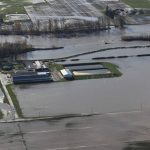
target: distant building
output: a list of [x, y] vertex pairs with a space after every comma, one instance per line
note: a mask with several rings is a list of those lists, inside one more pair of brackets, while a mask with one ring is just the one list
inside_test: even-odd
[[35, 64], [35, 68], [36, 72], [45, 72], [49, 73], [49, 69], [46, 65], [39, 61], [35, 61], [34, 64]]
[[60, 71], [63, 76], [66, 80], [73, 80], [74, 78], [72, 72], [68, 69], [64, 69]]
[[38, 69], [42, 68], [42, 63], [39, 61], [35, 61], [35, 65], [36, 69]]
[[14, 84], [27, 83], [33, 83], [44, 82], [48, 82], [52, 81], [52, 79], [50, 75], [51, 74], [49, 74], [46, 72], [18, 72], [13, 75], [13, 80]]

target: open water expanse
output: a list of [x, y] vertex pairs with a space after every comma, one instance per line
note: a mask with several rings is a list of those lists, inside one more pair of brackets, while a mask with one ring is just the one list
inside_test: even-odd
[[[150, 57], [136, 58], [132, 57], [132, 58], [121, 59], [105, 60], [118, 64], [123, 75], [122, 77], [116, 78], [99, 79], [54, 83], [42, 84], [20, 85], [14, 86], [14, 89], [23, 112], [26, 117], [33, 116], [57, 115], [64, 114], [92, 113], [96, 112], [100, 113], [117, 112], [137, 110], [146, 107], [150, 108], [150, 103], [149, 99], [150, 95], [149, 88], [150, 90], [150, 82], [149, 78], [150, 74]], [[58, 38], [47, 36], [29, 36], [25, 37], [15, 36], [1, 36], [2, 41], [28, 40], [26, 41], [31, 44], [35, 47], [42, 48], [46, 47], [59, 46], [64, 46], [64, 49], [53, 50], [47, 51], [36, 51], [25, 54], [20, 55], [17, 59], [22, 59], [29, 60], [41, 58], [42, 59], [55, 58], [69, 56], [76, 54], [80, 54], [86, 52], [97, 50], [105, 48], [119, 47], [142, 46], [149, 45], [149, 42], [141, 42], [137, 41], [131, 42], [125, 42], [121, 41], [121, 35], [128, 33], [133, 34], [142, 34], [149, 31], [149, 25], [142, 26], [127, 26], [124, 30], [120, 30], [115, 28], [109, 31], [103, 31], [99, 33], [91, 34], [88, 36], [84, 36], [68, 38]], [[149, 54], [149, 48], [136, 48], [132, 49], [129, 48], [125, 49], [115, 49], [102, 52], [94, 53], [90, 55], [84, 55], [77, 57], [81, 60], [78, 62], [86, 62], [93, 61], [92, 58], [95, 57], [100, 57], [117, 56], [128, 55]], [[70, 58], [66, 61], [69, 62]]]
[[141, 109], [145, 109], [150, 108], [150, 99], [149, 101], [150, 93], [149, 91], [150, 87], [150, 82], [149, 78], [150, 74], [150, 58], [149, 57], [145, 58], [140, 58], [116, 59], [112, 62], [119, 65], [120, 69], [124, 76], [117, 78], [97, 79], [85, 80], [81, 80], [68, 82], [54, 83], [46, 84], [24, 85], [20, 85], [14, 86], [15, 91], [20, 104], [22, 109], [25, 116], [51, 115], [68, 114], [88, 113], [92, 113], [96, 112], [101, 113], [117, 112], [128, 111], [132, 111]]
[[[53, 37], [49, 35], [37, 36], [0, 36], [2, 42], [9, 41], [9, 42], [20, 41], [26, 40], [29, 44], [31, 44], [36, 48], [47, 48], [56, 46], [57, 47], [64, 47], [63, 49], [40, 51], [29, 52], [29, 53], [19, 55], [18, 58], [19, 59], [27, 60], [46, 59], [62, 58], [63, 57], [70, 56], [87, 52], [89, 52], [105, 48], [124, 47], [147, 45], [150, 44], [149, 42], [140, 42], [136, 41], [132, 42], [125, 42], [121, 41], [121, 36], [125, 34], [144, 34], [149, 32], [149, 25], [142, 25], [136, 26], [138, 25], [134, 26], [127, 26], [125, 29], [121, 30], [117, 28], [111, 27], [111, 30], [107, 31], [102, 31], [98, 33], [78, 35], [73, 37]], [[134, 51], [130, 53], [128, 49], [127, 53], [131, 55], [135, 52], [136, 51]]]
[[[18, 56], [18, 59], [28, 60], [45, 59], [49, 59], [60, 58], [74, 55], [97, 50], [106, 48], [119, 47], [136, 46], [147, 45], [150, 43], [148, 42], [143, 42], [141, 43], [137, 41], [131, 42], [125, 42], [121, 41], [121, 36], [125, 34], [143, 34], [149, 32], [149, 25], [146, 25], [142, 26], [128, 26], [124, 29], [122, 30], [112, 27], [110, 31], [102, 31], [99, 33], [92, 34], [80, 36], [65, 38], [52, 38], [49, 36], [38, 37], [36, 36], [30, 36], [25, 39], [35, 47], [41, 47], [41, 48], [46, 47], [50, 47], [57, 46], [57, 47], [61, 46], [65, 48], [51, 51], [38, 51], [30, 52], [26, 54], [22, 54]], [[133, 54], [133, 52], [130, 53], [128, 50], [129, 55]], [[144, 32], [143, 30], [144, 27]]]
[[[150, 57], [129, 57], [131, 58], [115, 59], [106, 59], [102, 61], [108, 61], [119, 65], [120, 71], [124, 74], [118, 78], [97, 79], [55, 83], [44, 84], [16, 85], [13, 88], [16, 94], [24, 115], [25, 117], [34, 116], [38, 116], [68, 114], [92, 113], [97, 112], [105, 115], [103, 115], [84, 117], [53, 120], [48, 120], [28, 122], [18, 122], [1, 124], [0, 133], [0, 141], [1, 149], [22, 150], [39, 150], [43, 149], [48, 150], [66, 150], [70, 149], [89, 150], [121, 150], [128, 145], [128, 142], [139, 141], [150, 141], [150, 116], [149, 118], [150, 110], [150, 91], [149, 93], [150, 85]], [[0, 36], [3, 41], [25, 40], [25, 39], [36, 47], [49, 47], [58, 42], [58, 46], [64, 46], [64, 49], [53, 51], [40, 51], [27, 53], [27, 55], [19, 55], [19, 59], [54, 58], [76, 54], [96, 50], [102, 48], [124, 46], [145, 45], [149, 45], [149, 42], [131, 42], [127, 43], [120, 40], [119, 32], [125, 32], [114, 29], [111, 32], [115, 31], [112, 36], [106, 31], [103, 36], [98, 35], [94, 35], [72, 38], [63, 38], [35, 37], [5, 36]], [[93, 57], [131, 55], [149, 53], [149, 48], [139, 48], [137, 49], [121, 49], [109, 51], [94, 53], [90, 55], [84, 55], [77, 57], [81, 60], [73, 63], [95, 61], [97, 60], [92, 60]], [[130, 26], [127, 30], [132, 33], [141, 32], [141, 34], [143, 30], [148, 31], [149, 26]], [[72, 62], [70, 58], [63, 63]], [[112, 43], [110, 44], [105, 44], [105, 41]]]

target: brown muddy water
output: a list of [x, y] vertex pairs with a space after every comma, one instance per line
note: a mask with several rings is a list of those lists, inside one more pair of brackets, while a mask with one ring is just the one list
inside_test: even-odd
[[[150, 107], [150, 103], [149, 99], [150, 95], [149, 88], [150, 90], [150, 82], [149, 78], [150, 74], [150, 57], [144, 58], [138, 58], [116, 59], [111, 61], [119, 65], [122, 72], [123, 76], [118, 78], [100, 79], [87, 80], [67, 82], [44, 84], [22, 85], [13, 86], [23, 112], [25, 116], [38, 116], [66, 114], [77, 113], [92, 113], [96, 112], [101, 113], [128, 111], [137, 110], [141, 108]], [[69, 38], [56, 38], [48, 36], [29, 36], [25, 37], [15, 36], [1, 36], [1, 41], [6, 41], [27, 40], [27, 42], [32, 44], [35, 47], [41, 47], [64, 46], [64, 49], [52, 51], [36, 51], [25, 54], [20, 55], [17, 59], [44, 59], [62, 57], [78, 54], [83, 52], [87, 52], [104, 48], [123, 46], [147, 45], [150, 44], [149, 42], [141, 42], [137, 41], [131, 42], [125, 42], [121, 41], [121, 35], [128, 33], [133, 34], [149, 32], [149, 25], [145, 25], [141, 26], [127, 26], [123, 31], [112, 27], [112, 30], [93, 34], [80, 36]], [[149, 49], [136, 49], [132, 50], [128, 49], [127, 51], [117, 50], [106, 52], [100, 53], [105, 56], [116, 55], [118, 56], [124, 54], [128, 55], [129, 54], [131, 55], [135, 53], [140, 54], [149, 52]], [[81, 61], [85, 59], [89, 59], [87, 54], [87, 57], [83, 56], [81, 57]], [[93, 57], [97, 56], [97, 52], [96, 54], [89, 55]]]
[[109, 31], [102, 31], [98, 33], [86, 35], [79, 36], [67, 38], [52, 38], [49, 36], [38, 36], [40, 37], [34, 36], [29, 36], [29, 37], [25, 39], [30, 43], [34, 45], [36, 47], [46, 47], [61, 46], [65, 48], [63, 49], [51, 51], [37, 51], [31, 52], [24, 54], [18, 56], [18, 59], [28, 60], [43, 59], [49, 59], [60, 58], [73, 55], [79, 54], [81, 53], [93, 51], [105, 48], [116, 47], [131, 46], [140, 45], [138, 46], [150, 44], [148, 43], [150, 42], [138, 42], [140, 41], [127, 42], [121, 41], [121, 36], [125, 34], [144, 34], [149, 32], [149, 25], [144, 25], [140, 26], [128, 26], [124, 29], [122, 30], [112, 27], [113, 28]]
[[149, 57], [145, 58], [132, 58], [118, 60], [114, 60], [112, 63], [119, 64], [121, 70], [124, 76], [118, 78], [100, 79], [82, 80], [67, 82], [54, 83], [46, 84], [24, 85], [20, 85], [14, 86], [15, 91], [21, 107], [25, 116], [38, 116], [66, 114], [70, 114], [75, 113], [75, 114], [82, 113], [92, 113], [96, 112], [101, 113], [117, 112], [132, 111], [136, 110], [145, 109], [150, 108], [150, 99], [149, 101], [150, 93], [149, 91], [150, 87], [150, 82], [149, 78], [150, 74], [150, 58]]
[[112, 27], [111, 30], [107, 31], [102, 31], [97, 33], [80, 35], [75, 36], [71, 37], [53, 37], [49, 35], [45, 36], [0, 36], [1, 42], [9, 41], [10, 42], [26, 40], [27, 42], [31, 44], [36, 48], [47, 48], [55, 46], [60, 47], [64, 47], [64, 49], [53, 50], [47, 51], [37, 51], [31, 52], [24, 54], [18, 55], [18, 59], [28, 60], [37, 59], [50, 59], [64, 57], [82, 53], [101, 49], [106, 48], [124, 46], [146, 45], [150, 43], [148, 42], [141, 42], [137, 41], [129, 42], [125, 42], [121, 41], [121, 36], [125, 34], [145, 34], [149, 33], [149, 25], [137, 25], [135, 26], [126, 26], [126, 28], [121, 30], [117, 28]]

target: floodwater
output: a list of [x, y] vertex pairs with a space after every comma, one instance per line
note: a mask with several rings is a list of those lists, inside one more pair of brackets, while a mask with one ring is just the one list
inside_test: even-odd
[[[140, 26], [128, 26], [124, 29], [122, 30], [112, 27], [110, 31], [102, 31], [98, 33], [80, 36], [78, 36], [70, 38], [52, 38], [48, 36], [42, 37], [31, 37], [31, 36], [27, 38], [28, 42], [33, 44], [36, 47], [46, 47], [61, 46], [65, 49], [61, 49], [52, 51], [38, 51], [30, 52], [26, 54], [19, 55], [18, 59], [32, 60], [39, 59], [49, 59], [60, 58], [64, 57], [78, 54], [86, 52], [89, 52], [105, 48], [109, 48], [123, 46], [133, 46], [138, 45], [140, 46], [149, 44], [149, 42], [142, 42], [142, 43], [137, 41], [131, 42], [125, 42], [121, 41], [121, 36], [125, 34], [144, 34], [145, 31], [146, 35], [149, 31], [149, 25], [144, 25]], [[144, 33], [143, 31], [144, 28]]]
[[[85, 80], [45, 84], [21, 85], [13, 86], [23, 112], [25, 116], [54, 115], [64, 114], [79, 113], [91, 113], [96, 112], [103, 113], [123, 111], [129, 111], [136, 110], [141, 108], [141, 103], [143, 107], [150, 107], [150, 103], [149, 99], [150, 95], [149, 88], [150, 90], [150, 82], [149, 78], [150, 74], [150, 57], [144, 58], [138, 58], [116, 59], [111, 61], [118, 64], [123, 72], [123, 76], [118, 78], [100, 79]], [[32, 60], [33, 59], [45, 59], [63, 57], [73, 55], [105, 48], [109, 48], [123, 46], [134, 46], [149, 45], [149, 42], [141, 42], [137, 41], [131, 42], [125, 42], [121, 41], [121, 35], [128, 33], [139, 34], [143, 34], [143, 28], [146, 33], [149, 31], [149, 25], [143, 25], [141, 26], [127, 26], [124, 30], [120, 30], [112, 27], [112, 30], [108, 31], [103, 31], [99, 33], [74, 37], [70, 38], [59, 38], [48, 36], [29, 36], [25, 37], [15, 36], [0, 36], [3, 42], [8, 40], [13, 42], [17, 40], [27, 40], [27, 42], [38, 48], [57, 46], [64, 46], [64, 49], [60, 49], [51, 51], [36, 51], [25, 54], [20, 55], [18, 59]], [[108, 51], [100, 53], [97, 53], [79, 57], [81, 58], [80, 62], [85, 59], [92, 57], [102, 56], [107, 56], [116, 55], [114, 56], [127, 55], [149, 53], [149, 48], [139, 48], [137, 49], [124, 49]]]
[[105, 48], [116, 47], [131, 46], [140, 45], [138, 46], [150, 44], [148, 43], [150, 42], [143, 42], [141, 43], [136, 41], [132, 42], [125, 42], [121, 41], [121, 37], [122, 35], [130, 33], [131, 34], [138, 34], [136, 33], [143, 34], [149, 32], [149, 25], [144, 25], [140, 26], [128, 26], [124, 29], [122, 30], [112, 27], [111, 30], [107, 31], [100, 31], [102, 32], [86, 35], [73, 37], [71, 38], [52, 38], [45, 36], [47, 37], [28, 37], [27, 41], [34, 45], [36, 47], [47, 47], [58, 46], [62, 46], [65, 48], [63, 49], [51, 51], [38, 51], [30, 52], [26, 54], [23, 54], [19, 56], [19, 59], [30, 59], [28, 60], [37, 59], [51, 59], [69, 56], [74, 55], [81, 53], [88, 52]]
[[82, 56], [76, 57], [74, 58], [81, 59], [90, 59], [96, 57], [108, 57], [112, 56], [116, 57], [121, 56], [134, 56], [144, 54], [150, 54], [150, 48], [130, 48], [126, 49], [117, 49], [100, 52], [98, 52], [91, 54], [87, 54]]
[[149, 57], [145, 58], [132, 58], [117, 60], [112, 61], [119, 65], [122, 72], [123, 76], [118, 78], [96, 79], [86, 80], [82, 80], [67, 82], [54, 83], [46, 84], [24, 85], [18, 85], [14, 87], [18, 99], [22, 109], [25, 116], [53, 115], [77, 113], [91, 113], [96, 112], [101, 113], [118, 112], [138, 110], [141, 109], [141, 104], [143, 109], [150, 108], [150, 103], [149, 99], [150, 95], [149, 88], [150, 90], [150, 82], [149, 78], [150, 74], [150, 58]]
[[133, 34], [142, 34], [146, 33], [146, 35], [149, 31], [149, 25], [140, 25], [136, 26], [127, 26], [125, 29], [121, 30], [117, 28], [111, 27], [111, 30], [107, 31], [102, 31], [98, 33], [88, 34], [89, 35], [84, 34], [79, 36], [79, 35], [72, 37], [58, 37], [53, 37], [49, 35], [47, 36], [0, 36], [1, 40], [1, 42], [9, 41], [10, 42], [26, 40], [27, 42], [31, 44], [36, 48], [47, 48], [55, 46], [60, 47], [60, 46], [64, 47], [64, 49], [60, 49], [47, 51], [37, 51], [31, 52], [24, 54], [18, 55], [18, 59], [28, 60], [37, 59], [50, 59], [64, 57], [82, 53], [87, 52], [93, 51], [105, 48], [109, 48], [123, 46], [147, 45], [150, 42], [140, 42], [136, 41], [132, 42], [125, 42], [121, 41], [121, 36], [128, 33]]

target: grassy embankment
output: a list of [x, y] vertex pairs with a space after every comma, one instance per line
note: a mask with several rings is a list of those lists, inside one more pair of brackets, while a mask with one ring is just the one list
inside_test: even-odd
[[[118, 66], [114, 64], [107, 62], [99, 62], [101, 63], [97, 63], [103, 66], [105, 67], [103, 68], [107, 68], [111, 73], [107, 74], [100, 74], [90, 75], [74, 76], [75, 80], [79, 80], [90, 79], [107, 78], [114, 77], [118, 77], [122, 75], [122, 73], [118, 70]], [[64, 66], [60, 64], [53, 63], [50, 65], [51, 71], [57, 70], [58, 72], [62, 69], [64, 69]], [[68, 81], [64, 79], [60, 81], [63, 81], [61, 82]]]
[[106, 74], [101, 74], [89, 75], [75, 76], [74, 75], [75, 80], [78, 80], [91, 79], [105, 78], [118, 77], [119, 77], [123, 74], [118, 70], [118, 66], [114, 64], [107, 62], [101, 62], [98, 64], [102, 65], [110, 71], [110, 73]]
[[[7, 99], [4, 91], [0, 80], [0, 88], [4, 94], [5, 95], [4, 102], [5, 103], [9, 104], [8, 99]], [[3, 117], [3, 114], [0, 109], [0, 119], [4, 118]]]
[[32, 0], [1, 0], [0, 2], [3, 2], [4, 4], [5, 5], [0, 5], [0, 15], [4, 15], [3, 16], [7, 14], [13, 14], [17, 13], [20, 14], [21, 13], [22, 14], [23, 13], [24, 15], [25, 11], [24, 6], [26, 6], [32, 4]]
[[129, 5], [134, 8], [150, 8], [150, 1], [148, 0], [122, 0], [123, 2]]
[[13, 93], [12, 84], [11, 86], [10, 84], [6, 86], [7, 89], [12, 100], [18, 115], [19, 115], [20, 118], [23, 118], [24, 117], [19, 103], [16, 96], [14, 92]]
[[49, 68], [51, 71], [55, 71], [55, 70], [59, 71], [65, 68], [64, 67], [64, 66], [60, 64], [58, 64], [54, 62], [49, 62]]
[[0, 88], [4, 94], [5, 95], [4, 102], [5, 103], [9, 104], [7, 97], [6, 97], [4, 89], [3, 89], [1, 81], [0, 82]]
[[[57, 74], [59, 76], [60, 73], [60, 70], [64, 69], [64, 66], [60, 64], [58, 64], [54, 62], [49, 62], [49, 68], [51, 72], [53, 72], [54, 74]], [[67, 81], [66, 79], [60, 77], [60, 79], [57, 82], [64, 82], [64, 81]], [[55, 82], [56, 82], [56, 81]]]
[[12, 56], [16, 56], [18, 54], [29, 52], [34, 50], [33, 46], [29, 44], [27, 44], [27, 41], [25, 41], [19, 42], [19, 41], [15, 43], [6, 42], [4, 43], [0, 43], [0, 58], [8, 57]]

